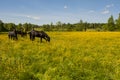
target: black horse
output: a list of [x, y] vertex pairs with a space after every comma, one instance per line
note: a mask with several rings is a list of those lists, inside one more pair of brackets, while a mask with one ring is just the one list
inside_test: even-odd
[[30, 40], [33, 40], [31, 41], [35, 40], [35, 37], [39, 37], [41, 40], [42, 43], [42, 38], [49, 42], [50, 42], [50, 38], [44, 31], [40, 31], [32, 30], [29, 32], [30, 38]]
[[16, 29], [13, 29], [13, 31], [9, 31], [8, 34], [9, 39], [13, 39], [14, 41], [14, 39], [18, 40], [17, 33]]
[[18, 30], [16, 31], [18, 35], [19, 33], [21, 36], [22, 37], [27, 36], [27, 32], [23, 32], [22, 30]]

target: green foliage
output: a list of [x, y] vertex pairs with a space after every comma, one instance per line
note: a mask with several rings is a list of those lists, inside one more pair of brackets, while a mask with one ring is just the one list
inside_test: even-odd
[[83, 22], [81, 19], [80, 22], [72, 24], [70, 23], [63, 23], [60, 21], [59, 21], [55, 24], [54, 24], [51, 22], [50, 24], [46, 24], [39, 26], [41, 25], [30, 24], [32, 23], [26, 23], [22, 24], [20, 23], [17, 25], [16, 25], [13, 23], [3, 23], [0, 19], [0, 32], [12, 30], [14, 28], [18, 29], [18, 30], [22, 29], [24, 31], [30, 31], [33, 27], [37, 29], [37, 30], [52, 31], [90, 31], [88, 30], [97, 31], [120, 31], [120, 13], [119, 16], [117, 20], [115, 22], [113, 17], [111, 14], [110, 18], [109, 18], [107, 23], [93, 23]]
[[84, 24], [82, 20], [79, 20], [81, 21], [77, 24], [75, 29], [77, 30], [75, 31], [83, 31], [84, 25], [82, 24]]
[[119, 32], [120, 30], [120, 13], [119, 16], [117, 20], [116, 21], [116, 27]]
[[115, 29], [115, 25], [114, 20], [112, 14], [111, 16], [108, 20], [108, 22], [107, 27], [109, 31], [114, 31]]
[[51, 26], [47, 24], [48, 25], [43, 25], [44, 28], [42, 29], [45, 31], [51, 31], [52, 30]]
[[35, 27], [35, 25], [29, 23], [25, 23], [21, 26], [24, 28], [24, 31], [29, 31], [33, 28], [31, 27]]
[[0, 19], [0, 32], [2, 32], [7, 31], [5, 27], [4, 28], [4, 24]]

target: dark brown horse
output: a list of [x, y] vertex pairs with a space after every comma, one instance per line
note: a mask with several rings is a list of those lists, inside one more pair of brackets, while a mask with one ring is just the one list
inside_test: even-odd
[[50, 42], [50, 38], [44, 31], [40, 31], [32, 30], [29, 32], [30, 38], [30, 40], [33, 40], [31, 41], [35, 40], [35, 37], [39, 37], [41, 40], [42, 43], [42, 38], [49, 42]]
[[17, 33], [16, 29], [13, 29], [13, 31], [9, 31], [8, 34], [9, 39], [13, 39], [14, 41], [14, 39], [18, 40]]
[[22, 30], [17, 30], [17, 32], [16, 30], [17, 34], [21, 35], [21, 37], [27, 36], [27, 32], [23, 32]]

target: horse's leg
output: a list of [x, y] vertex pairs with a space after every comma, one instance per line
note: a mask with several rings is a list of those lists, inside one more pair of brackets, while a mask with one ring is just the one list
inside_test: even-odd
[[33, 35], [32, 37], [32, 41], [34, 41], [35, 37]]
[[12, 35], [10, 35], [10, 39], [12, 40]]
[[16, 35], [13, 36], [14, 40], [16, 40]]
[[9, 39], [13, 40], [12, 39], [12, 36], [10, 35], [9, 34]]
[[35, 36], [34, 35], [33, 40], [35, 40]]
[[30, 36], [29, 34], [30, 40], [32, 40], [31, 34]]
[[12, 36], [13, 38], [13, 40], [16, 40], [16, 35]]
[[14, 41], [16, 38], [16, 36], [13, 36]]
[[9, 40], [10, 39], [10, 35], [8, 35]]
[[18, 37], [16, 35], [16, 40], [18, 40]]
[[12, 36], [11, 35], [9, 36], [12, 41]]
[[32, 40], [31, 36], [30, 35], [30, 40]]
[[40, 41], [42, 44], [42, 37], [40, 37]]
[[25, 36], [23, 35], [25, 34], [21, 33], [21, 37]]
[[30, 35], [30, 40], [34, 41], [33, 40], [33, 37], [34, 36]]
[[9, 34], [9, 39], [13, 40], [12, 39], [12, 36], [10, 35]]
[[35, 40], [35, 36], [31, 36], [32, 41], [34, 41]]

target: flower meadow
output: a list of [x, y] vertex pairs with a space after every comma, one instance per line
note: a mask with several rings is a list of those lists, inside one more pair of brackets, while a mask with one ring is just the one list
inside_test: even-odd
[[18, 36], [18, 40], [9, 40], [7, 34], [0, 34], [0, 80], [119, 80], [120, 78], [120, 32], [47, 32], [47, 34], [51, 37], [51, 41], [50, 43], [45, 41], [44, 39], [42, 43], [41, 43], [39, 38], [36, 38], [35, 41], [30, 41], [29, 36], [25, 37]]

